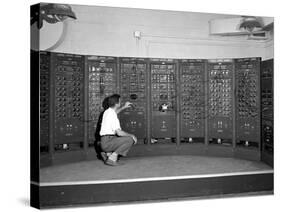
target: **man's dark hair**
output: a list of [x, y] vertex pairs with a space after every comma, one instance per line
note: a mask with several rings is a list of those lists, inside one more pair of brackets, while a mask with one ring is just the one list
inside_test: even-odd
[[119, 103], [120, 95], [118, 94], [114, 94], [108, 97], [108, 99], [107, 104], [108, 102], [108, 107], [113, 107], [117, 104]]
[[103, 100], [102, 105], [102, 106], [104, 110], [108, 109], [109, 105], [108, 107], [108, 101], [109, 97], [107, 97]]

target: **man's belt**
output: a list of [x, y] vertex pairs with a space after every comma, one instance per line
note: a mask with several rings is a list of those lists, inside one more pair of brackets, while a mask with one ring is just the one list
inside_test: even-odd
[[105, 134], [107, 135], [103, 135], [100, 137], [109, 136], [117, 136], [114, 134]]

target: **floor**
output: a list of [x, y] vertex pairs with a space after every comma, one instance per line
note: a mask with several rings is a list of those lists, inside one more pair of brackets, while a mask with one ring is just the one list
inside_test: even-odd
[[272, 171], [272, 168], [265, 164], [260, 162], [231, 158], [214, 157], [192, 156], [168, 156], [146, 157], [126, 158], [122, 158], [122, 160], [125, 164], [120, 166], [114, 167], [106, 165], [100, 160], [86, 161], [75, 163], [42, 168], [40, 171], [40, 183], [65, 183], [69, 182], [98, 181], [136, 179], [150, 178], [173, 177], [215, 174], [232, 174], [244, 172], [253, 172]]

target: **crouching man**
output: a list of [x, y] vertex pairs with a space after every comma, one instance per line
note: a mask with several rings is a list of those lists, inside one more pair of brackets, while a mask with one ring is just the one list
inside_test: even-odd
[[126, 108], [130, 107], [131, 103], [127, 102], [125, 104], [121, 109], [120, 104], [120, 95], [114, 94], [108, 98], [108, 106], [109, 108], [105, 110], [102, 120], [100, 133], [101, 139], [101, 147], [105, 154], [103, 156], [105, 160], [105, 164], [113, 166], [120, 165], [117, 160], [118, 160], [118, 156], [126, 156], [132, 145], [137, 143], [137, 138], [132, 134], [130, 134], [122, 130], [121, 131], [120, 122], [117, 115], [120, 111]]

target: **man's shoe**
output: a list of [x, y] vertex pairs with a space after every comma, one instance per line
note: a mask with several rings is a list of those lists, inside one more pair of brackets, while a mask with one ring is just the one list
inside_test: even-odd
[[107, 156], [106, 152], [101, 152], [100, 155], [103, 161], [105, 162], [107, 160]]
[[122, 165], [120, 164], [116, 161], [114, 161], [108, 158], [105, 162], [106, 165], [115, 166]]

